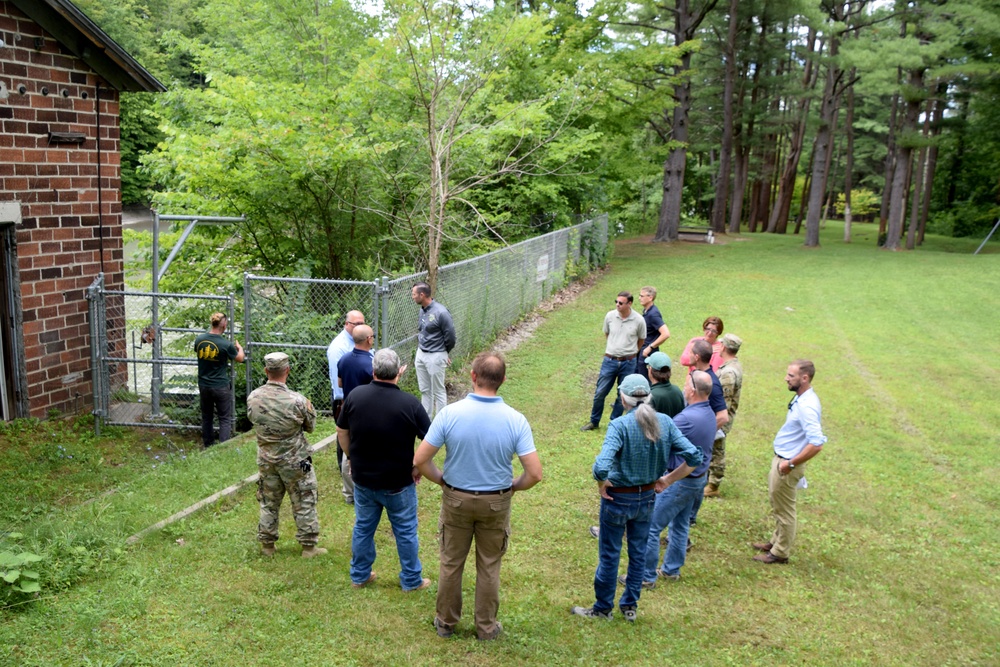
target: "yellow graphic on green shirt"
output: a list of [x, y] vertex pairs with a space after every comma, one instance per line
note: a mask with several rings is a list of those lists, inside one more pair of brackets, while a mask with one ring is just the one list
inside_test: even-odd
[[205, 340], [207, 341], [202, 341], [197, 350], [197, 355], [199, 359], [210, 361], [215, 361], [219, 356], [219, 349], [213, 342]]

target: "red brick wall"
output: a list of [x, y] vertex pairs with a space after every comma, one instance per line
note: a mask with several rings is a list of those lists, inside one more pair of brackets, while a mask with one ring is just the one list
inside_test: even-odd
[[[0, 199], [21, 201], [22, 221], [16, 233], [23, 319], [23, 340], [31, 416], [45, 417], [51, 408], [70, 413], [92, 406], [88, 313], [84, 290], [103, 268], [108, 289], [123, 289], [123, 262], [120, 191], [119, 116], [118, 93], [44, 31], [7, 2], [0, 0], [0, 37], [6, 45], [0, 49], [0, 83], [6, 84], [6, 99], [0, 92]], [[50, 143], [49, 132], [82, 132], [87, 137], [83, 144]], [[100, 170], [98, 174], [96, 88], [100, 84]]]

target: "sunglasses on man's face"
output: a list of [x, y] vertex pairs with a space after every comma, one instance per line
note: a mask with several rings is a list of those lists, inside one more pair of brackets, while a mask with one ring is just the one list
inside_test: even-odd
[[624, 305], [628, 302], [626, 301], [619, 301], [617, 300], [615, 301], [616, 305]]

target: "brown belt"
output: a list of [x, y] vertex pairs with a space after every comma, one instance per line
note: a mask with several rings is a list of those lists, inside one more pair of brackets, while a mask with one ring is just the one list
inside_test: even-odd
[[618, 493], [639, 493], [653, 490], [655, 486], [655, 482], [641, 486], [619, 487], [610, 487], [607, 491]]
[[618, 361], [626, 361], [634, 359], [637, 355], [635, 354], [628, 356], [621, 357], [615, 356], [609, 354], [605, 354], [604, 357], [612, 359]]
[[512, 487], [508, 487], [504, 489], [481, 491], [477, 491], [467, 490], [451, 486], [451, 485], [444, 481], [444, 485], [451, 490], [472, 495], [480, 496], [485, 495], [500, 495], [508, 492], [512, 490]]

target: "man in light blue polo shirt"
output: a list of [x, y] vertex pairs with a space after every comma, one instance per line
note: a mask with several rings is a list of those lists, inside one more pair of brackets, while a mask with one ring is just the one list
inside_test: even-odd
[[[440, 637], [451, 637], [462, 613], [462, 578], [464, 566], [474, 538], [476, 545], [476, 563], [475, 626], [479, 640], [492, 640], [500, 636], [503, 628], [496, 618], [499, 605], [500, 564], [507, 547], [512, 492], [530, 489], [542, 479], [542, 471], [529, 424], [523, 415], [505, 404], [496, 392], [505, 379], [505, 362], [498, 354], [482, 353], [473, 362], [471, 375], [474, 391], [464, 399], [449, 405], [439, 412], [414, 456], [414, 463], [422, 475], [443, 488], [440, 518], [440, 572], [434, 624]], [[432, 459], [442, 446], [447, 450], [442, 473]], [[524, 471], [515, 480], [511, 461], [516, 454]]]
[[763, 553], [754, 556], [754, 560], [767, 564], [787, 563], [796, 536], [796, 499], [798, 487], [805, 488], [805, 463], [820, 453], [828, 438], [822, 433], [820, 400], [810, 384], [815, 375], [815, 367], [811, 361], [799, 360], [788, 366], [785, 380], [789, 390], [797, 395], [789, 402], [786, 420], [774, 439], [774, 455], [769, 476], [769, 496], [776, 524], [771, 540], [766, 543], [754, 543], [753, 547]]

